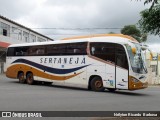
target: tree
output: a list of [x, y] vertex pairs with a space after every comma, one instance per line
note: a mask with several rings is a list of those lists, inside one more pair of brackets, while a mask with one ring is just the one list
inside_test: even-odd
[[110, 32], [107, 34], [115, 34], [115, 32]]
[[138, 23], [142, 31], [146, 33], [150, 33], [155, 35], [159, 35], [160, 37], [160, 0], [147, 0], [143, 3], [145, 4], [152, 3], [151, 7], [148, 9], [146, 9], [140, 12], [141, 18]]
[[152, 3], [152, 4], [150, 8], [150, 11], [154, 6], [156, 3], [157, 5], [159, 0], [147, 0], [143, 3], [146, 4], [153, 2]]
[[151, 8], [153, 9], [147, 9], [141, 12], [140, 11], [141, 18], [138, 23], [139, 23], [140, 26], [142, 31], [148, 33], [154, 34], [155, 35], [159, 35], [160, 37], [160, 4], [158, 5], [157, 5], [153, 7]]
[[141, 33], [141, 31], [134, 25], [126, 25], [128, 26], [123, 26], [125, 27], [121, 29], [121, 33], [127, 35], [131, 36], [137, 40], [137, 41], [141, 42], [145, 42], [147, 39], [147, 34]]
[[[154, 7], [154, 5], [158, 4], [160, 0], [146, 0], [144, 1], [144, 4], [152, 3], [150, 9], [152, 9]], [[137, 0], [138, 2], [139, 0]], [[140, 1], [141, 1], [141, 0]]]

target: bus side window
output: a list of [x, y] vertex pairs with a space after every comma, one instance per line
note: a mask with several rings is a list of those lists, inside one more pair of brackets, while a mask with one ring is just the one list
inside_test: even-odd
[[94, 55], [95, 53], [95, 47], [91, 47], [91, 54]]
[[28, 49], [29, 48], [24, 46], [22, 47], [18, 47], [14, 48], [14, 55], [17, 56], [24, 56], [29, 55], [27, 53]]
[[99, 58], [104, 60], [107, 61], [114, 63], [115, 63], [115, 44], [113, 43], [108, 43], [104, 42], [106, 43], [100, 42], [92, 42], [94, 43], [90, 43], [90, 47], [91, 55], [92, 55]]
[[27, 51], [29, 56], [41, 56], [39, 55], [43, 56], [45, 53], [45, 47], [43, 46], [30, 46]]
[[47, 49], [47, 50], [46, 54], [49, 55], [56, 55], [57, 50], [58, 52], [57, 45], [48, 45], [46, 49]]
[[80, 53], [80, 49], [73, 49], [73, 53], [76, 54]]
[[43, 55], [44, 53], [44, 49], [42, 48], [38, 48], [36, 52], [37, 55]]
[[64, 44], [55, 44], [51, 45], [47, 45], [46, 48], [46, 55], [52, 56], [56, 56], [65, 55], [66, 47], [66, 45]]
[[8, 48], [7, 52], [7, 56], [15, 56], [15, 48], [11, 47], [9, 48]]
[[33, 46], [30, 46], [28, 51], [28, 55], [33, 56], [31, 55], [36, 55], [36, 48], [35, 50]]
[[81, 42], [83, 43], [72, 43], [66, 44], [67, 48], [66, 53], [66, 55], [86, 55], [87, 54], [86, 50], [87, 46], [87, 43], [85, 42]]
[[116, 65], [126, 69], [128, 69], [128, 62], [125, 50], [123, 46], [118, 44], [116, 46]]
[[22, 56], [23, 53], [21, 52], [16, 52], [16, 54], [14, 55], [18, 56]]

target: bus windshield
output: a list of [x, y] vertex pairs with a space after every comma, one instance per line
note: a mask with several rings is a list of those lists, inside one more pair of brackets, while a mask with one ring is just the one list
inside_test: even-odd
[[127, 46], [127, 50], [129, 55], [131, 65], [133, 72], [143, 74], [147, 73], [147, 70], [146, 66], [144, 53], [143, 53], [140, 45], [139, 44], [135, 44], [134, 42], [134, 46], [136, 47], [136, 51], [135, 55], [132, 51], [132, 47], [129, 45], [125, 45]]

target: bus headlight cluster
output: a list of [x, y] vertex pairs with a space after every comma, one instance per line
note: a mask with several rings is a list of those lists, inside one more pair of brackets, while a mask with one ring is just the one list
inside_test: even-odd
[[139, 80], [135, 78], [131, 78], [132, 81], [136, 83], [140, 81]]

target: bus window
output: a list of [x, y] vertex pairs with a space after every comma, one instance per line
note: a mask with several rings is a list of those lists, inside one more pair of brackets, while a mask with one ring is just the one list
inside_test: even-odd
[[117, 43], [116, 48], [116, 65], [126, 69], [128, 69], [128, 63], [126, 53], [124, 47], [122, 45], [118, 45]]
[[14, 56], [14, 52], [15, 48], [11, 47], [9, 48], [8, 48], [7, 52], [7, 56]]
[[87, 54], [86, 50], [87, 46], [87, 43], [69, 43], [71, 44], [67, 44], [67, 49], [66, 54], [69, 55], [86, 55]]
[[87, 43], [68, 43], [66, 44], [60, 44], [48, 45], [47, 48], [47, 55], [86, 55], [87, 53], [86, 54]]
[[24, 56], [28, 55], [27, 50], [28, 52], [28, 47], [24, 47], [26, 46], [22, 47], [16, 47], [15, 50], [15, 56]]
[[31, 56], [38, 56], [42, 55], [42, 57], [45, 53], [45, 47], [43, 46], [30, 46], [28, 50], [28, 55]]
[[115, 63], [115, 44], [111, 43], [107, 43], [97, 42], [92, 42], [94, 43], [90, 43], [90, 47], [91, 55], [92, 55], [99, 58], [104, 60], [107, 61]]
[[26, 46], [22, 47], [14, 47], [8, 48], [7, 55], [8, 56], [27, 56], [28, 55], [27, 50], [28, 52], [28, 47], [24, 47]]
[[55, 44], [51, 45], [47, 45], [47, 50], [46, 54], [52, 56], [56, 55], [55, 56], [65, 55], [66, 47], [66, 45], [64, 44]]

